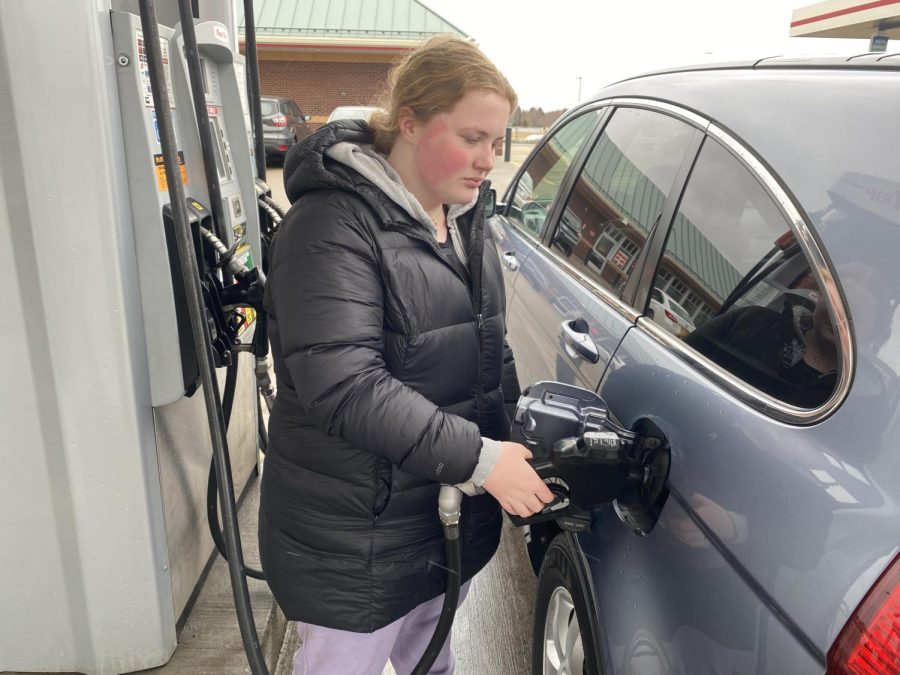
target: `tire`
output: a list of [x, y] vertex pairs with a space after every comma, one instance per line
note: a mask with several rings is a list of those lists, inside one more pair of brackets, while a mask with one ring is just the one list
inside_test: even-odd
[[546, 553], [538, 580], [532, 640], [532, 675], [602, 675], [605, 671], [599, 658], [594, 638], [594, 612], [588, 608], [589, 597], [579, 571], [569, 534], [564, 532], [556, 536]]

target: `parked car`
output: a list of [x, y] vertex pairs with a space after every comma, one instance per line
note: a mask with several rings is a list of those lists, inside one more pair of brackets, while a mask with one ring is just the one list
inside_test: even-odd
[[379, 111], [381, 108], [370, 106], [339, 106], [332, 111], [327, 120], [329, 122], [341, 119], [358, 119], [367, 121], [373, 112]]
[[[900, 147], [895, 101], [900, 100], [900, 57], [874, 54], [850, 59], [775, 59], [659, 72], [619, 82], [565, 114], [534, 149], [499, 203], [493, 226], [508, 290], [508, 333], [521, 382], [559, 381], [598, 392], [619, 424], [653, 438], [670, 463], [665, 488], [592, 510], [590, 527], [577, 533], [541, 523], [525, 533], [538, 580], [533, 638], [534, 674], [739, 673], [778, 674], [900, 673], [900, 369], [900, 163], [892, 150]], [[690, 305], [697, 322], [683, 316], [673, 296]], [[541, 195], [539, 219], [527, 207]], [[570, 219], [579, 220], [577, 248]]]
[[267, 97], [261, 97], [261, 108], [264, 143], [266, 158], [283, 158], [292, 145], [308, 136], [311, 131], [308, 124], [310, 116], [302, 113], [296, 102], [289, 98]]
[[694, 322], [686, 310], [669, 295], [658, 288], [652, 288], [647, 316], [659, 325], [674, 335], [681, 338], [685, 337], [695, 329]]

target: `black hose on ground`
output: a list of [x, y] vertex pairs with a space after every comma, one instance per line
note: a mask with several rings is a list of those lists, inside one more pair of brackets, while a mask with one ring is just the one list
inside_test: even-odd
[[240, 632], [252, 675], [269, 675], [256, 630], [245, 576], [234, 495], [234, 487], [227, 466], [227, 439], [223, 414], [213, 362], [212, 346], [191, 233], [184, 191], [181, 181], [174, 127], [163, 66], [157, 17], [154, 0], [139, 0], [139, 8], [154, 106], [159, 129], [164, 168], [167, 181], [170, 204], [176, 225], [175, 234], [181, 273], [188, 302], [188, 311], [201, 379], [217, 477], [219, 484], [229, 571]]
[[[219, 523], [218, 506], [217, 502], [218, 484], [215, 468], [215, 461], [211, 459], [207, 489], [207, 518], [210, 535], [217, 549], [224, 559], [228, 561], [227, 549]], [[229, 425], [239, 369], [238, 365], [237, 354], [234, 354], [234, 360], [226, 367], [226, 379], [222, 402], [224, 418], [227, 430]], [[262, 571], [243, 565], [243, 571], [245, 575], [258, 580], [265, 580], [265, 576]], [[230, 457], [228, 455], [226, 464], [230, 476], [231, 470]], [[257, 406], [259, 411], [259, 399], [257, 395]]]

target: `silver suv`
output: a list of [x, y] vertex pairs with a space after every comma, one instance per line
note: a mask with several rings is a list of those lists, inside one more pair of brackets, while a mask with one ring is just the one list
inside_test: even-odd
[[261, 97], [261, 108], [264, 143], [266, 158], [283, 158], [287, 151], [297, 142], [303, 139], [311, 133], [308, 123], [310, 119], [309, 115], [303, 114], [298, 106], [291, 98]]
[[[539, 576], [534, 631], [534, 673], [704, 674], [709, 673], [827, 674], [900, 674], [900, 141], [900, 56], [867, 55], [853, 59], [803, 60], [775, 59], [656, 73], [618, 83], [564, 115], [535, 148], [506, 193], [495, 223], [507, 287], [508, 333], [522, 384], [553, 380], [597, 390], [621, 425], [659, 439], [671, 461], [666, 488], [594, 510], [589, 528], [573, 533], [554, 524], [531, 527], [528, 547]], [[670, 298], [686, 314], [671, 326], [661, 325], [659, 298]]]

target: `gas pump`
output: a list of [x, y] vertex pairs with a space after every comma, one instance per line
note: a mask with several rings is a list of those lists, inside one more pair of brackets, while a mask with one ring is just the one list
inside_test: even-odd
[[[257, 409], [253, 378], [256, 369], [238, 356], [243, 347], [235, 341], [252, 333], [256, 312], [244, 306], [226, 318], [225, 304], [251, 304], [224, 297], [239, 271], [253, 268], [262, 257], [256, 190], [245, 111], [228, 30], [216, 21], [196, 23], [190, 44], [198, 53], [198, 79], [202, 84], [202, 96], [193, 97], [184, 28], [158, 26], [158, 41], [179, 167], [178, 174], [191, 227], [193, 252], [201, 279], [216, 367], [228, 366], [224, 387], [228, 405], [230, 466], [241, 487], [256, 464]], [[177, 246], [177, 225], [164, 164], [160, 113], [153, 96], [149, 58], [151, 48], [140, 18], [131, 12], [111, 12], [110, 17], [130, 190], [144, 315], [155, 319], [144, 323], [151, 378], [151, 400], [161, 427], [188, 409], [201, 426], [206, 416], [200, 398], [193, 396], [201, 382], [201, 356], [196, 348], [190, 318], [190, 300], [181, 271], [182, 255]], [[176, 606], [184, 608], [206, 561], [208, 539], [187, 537], [205, 511], [197, 509], [212, 482], [201, 468], [209, 465], [208, 444], [186, 444], [160, 462], [163, 500], [189, 501], [193, 512], [190, 519], [170, 518], [167, 528], [178, 597]], [[204, 153], [198, 128], [207, 127], [211, 149]], [[213, 234], [225, 250], [221, 251], [208, 243]], [[203, 551], [175, 550], [185, 544]], [[244, 431], [236, 440], [235, 428]]]
[[[3, 121], [0, 158], [0, 218], [12, 240], [1, 277], [6, 287], [31, 289], [21, 304], [11, 305], [8, 351], [24, 354], [7, 381], [36, 387], [33, 401], [23, 408], [14, 404], [22, 393], [4, 388], [2, 422], [6, 439], [0, 458], [4, 503], [0, 523], [3, 532], [0, 671], [38, 670], [95, 673], [131, 672], [163, 664], [176, 648], [176, 636], [212, 558], [213, 542], [204, 535], [210, 447], [218, 442], [207, 429], [205, 399], [223, 384], [231, 413], [220, 483], [231, 483], [240, 494], [256, 466], [260, 424], [256, 374], [264, 382], [268, 401], [273, 392], [265, 371], [265, 334], [252, 307], [260, 300], [261, 214], [265, 214], [264, 236], [271, 236], [267, 188], [256, 180], [242, 61], [229, 27], [231, 3], [220, 3], [224, 22], [191, 20], [199, 59], [203, 107], [214, 144], [204, 156], [197, 128], [203, 124], [192, 105], [187, 41], [170, 1], [151, 38], [138, 17], [137, 0], [94, 2], [4, 4], [0, 9], [0, 102]], [[147, 40], [159, 49], [177, 169], [167, 176], [162, 127], [153, 97]], [[196, 348], [197, 325], [190, 317], [193, 298], [181, 272], [187, 256], [193, 258], [212, 347], [208, 355]], [[48, 105], [79, 122], [71, 132], [52, 136], [35, 125]], [[183, 214], [188, 224], [191, 256], [179, 250], [177, 222]], [[206, 382], [201, 371], [205, 355], [229, 370]], [[35, 650], [34, 635], [54, 635], [52, 649]], [[167, 192], [175, 180], [184, 194], [176, 205]], [[44, 26], [40, 46], [26, 37], [36, 25]], [[235, 512], [232, 494], [223, 520]], [[262, 358], [240, 357], [244, 350]]]

